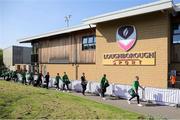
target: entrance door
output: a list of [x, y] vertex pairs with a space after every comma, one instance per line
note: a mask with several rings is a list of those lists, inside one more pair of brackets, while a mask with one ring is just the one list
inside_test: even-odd
[[[177, 82], [175, 86], [176, 88], [180, 88], [180, 21], [177, 21], [176, 18], [172, 18], [175, 19], [172, 23], [172, 32], [171, 37], [172, 35], [171, 39], [172, 37], [171, 48], [171, 63], [169, 67], [169, 75], [173, 73], [170, 71], [176, 71]], [[170, 81], [169, 83], [169, 87], [171, 87]]]

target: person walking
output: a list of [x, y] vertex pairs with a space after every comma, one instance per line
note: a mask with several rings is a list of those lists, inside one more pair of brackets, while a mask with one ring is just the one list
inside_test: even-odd
[[42, 76], [43, 78], [42, 72], [42, 70], [39, 74], [38, 72], [38, 77], [36, 82], [36, 86], [37, 86], [41, 87], [42, 81]]
[[85, 73], [82, 73], [81, 80], [82, 90], [82, 94], [85, 95], [86, 85], [87, 87], [87, 81], [85, 75]]
[[47, 90], [48, 88], [49, 83], [49, 79], [50, 77], [49, 72], [48, 71], [45, 77], [46, 85]]
[[26, 86], [26, 71], [25, 70], [21, 72], [22, 80], [22, 84], [25, 84]]
[[103, 100], [106, 100], [105, 95], [106, 89], [109, 85], [109, 83], [106, 77], [106, 74], [104, 74], [102, 78], [100, 84], [100, 89], [101, 87], [100, 91], [101, 89], [101, 96]]
[[34, 73], [32, 72], [30, 72], [29, 76], [28, 80], [29, 78], [29, 85], [33, 84], [34, 82]]
[[60, 90], [59, 85], [59, 81], [61, 78], [58, 72], [57, 74], [55, 83], [56, 87], [56, 90]]
[[67, 91], [69, 91], [69, 86], [70, 82], [68, 77], [66, 73], [65, 71], [62, 79], [63, 83], [63, 93], [65, 89], [65, 85], [67, 87]]
[[173, 88], [175, 88], [176, 81], [176, 77], [173, 73], [170, 77], [170, 81], [172, 89]]
[[135, 81], [133, 83], [132, 88], [128, 91], [131, 96], [131, 98], [127, 100], [128, 104], [131, 104], [131, 100], [136, 97], [137, 97], [137, 102], [138, 104], [136, 105], [141, 106], [143, 105], [141, 104], [140, 103], [139, 97], [138, 93], [138, 89], [139, 87], [143, 90], [145, 89], [140, 85], [139, 81], [139, 77], [137, 76], [135, 76]]
[[14, 70], [13, 76], [14, 82], [18, 82], [17, 69], [15, 72]]
[[2, 73], [2, 77], [4, 78], [5, 81], [6, 76], [6, 72], [5, 69]]
[[6, 78], [7, 76], [6, 81], [8, 81], [10, 80], [10, 72], [9, 69], [6, 73]]

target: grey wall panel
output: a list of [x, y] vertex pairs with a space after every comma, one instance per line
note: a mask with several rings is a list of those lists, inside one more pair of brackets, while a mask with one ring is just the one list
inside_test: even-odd
[[6, 66], [6, 67], [10, 68], [10, 66], [14, 66], [16, 64], [30, 64], [31, 62], [31, 54], [32, 48], [28, 47], [14, 46], [12, 46], [3, 50], [3, 61]]
[[23, 47], [15, 46], [13, 46], [13, 65], [18, 64], [23, 64], [23, 55], [22, 57], [23, 53]]
[[30, 64], [31, 62], [31, 56], [32, 48], [25, 48], [24, 46], [23, 50], [23, 54], [22, 52], [23, 59], [22, 57], [23, 61], [23, 64]]

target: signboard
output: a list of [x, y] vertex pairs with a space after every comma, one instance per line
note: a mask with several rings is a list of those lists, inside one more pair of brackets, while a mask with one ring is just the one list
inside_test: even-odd
[[118, 44], [118, 45], [122, 50], [127, 51], [131, 49], [134, 45], [136, 41], [136, 30], [134, 26], [127, 25], [129, 26], [122, 26], [117, 29], [116, 36], [116, 40]]
[[130, 52], [126, 53], [105, 53], [103, 56], [103, 65], [117, 65], [126, 66], [130, 65], [134, 66], [149, 65], [155, 65], [156, 63], [156, 52]]

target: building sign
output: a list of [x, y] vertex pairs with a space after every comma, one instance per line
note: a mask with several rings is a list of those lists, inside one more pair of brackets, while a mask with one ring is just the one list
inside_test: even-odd
[[138, 64], [138, 66], [145, 65], [155, 65], [156, 63], [156, 52], [133, 52], [129, 53], [129, 52], [127, 53], [105, 53], [103, 57], [103, 64], [106, 65], [120, 65], [124, 66], [133, 65], [137, 66]]
[[136, 41], [136, 30], [134, 26], [122, 26], [117, 29], [116, 38], [117, 43], [118, 41], [118, 46], [125, 51], [127, 51], [132, 48]]

